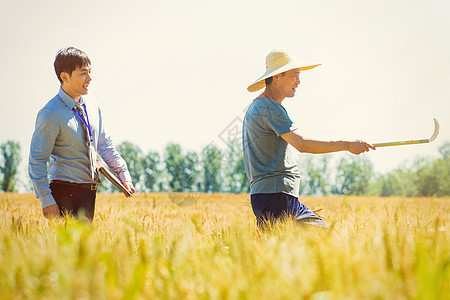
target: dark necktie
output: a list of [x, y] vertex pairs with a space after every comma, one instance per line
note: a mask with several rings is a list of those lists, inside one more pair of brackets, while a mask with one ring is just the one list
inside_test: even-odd
[[88, 154], [90, 165], [90, 174], [93, 181], [96, 182], [97, 180], [97, 176], [95, 164], [96, 158], [96, 152], [94, 148], [92, 143], [92, 139], [90, 135], [89, 130], [86, 124], [88, 119], [87, 118], [85, 112], [82, 108], [78, 102], [75, 106], [75, 108], [79, 114], [83, 119], [82, 121], [81, 119], [82, 126], [87, 147], [88, 147]]

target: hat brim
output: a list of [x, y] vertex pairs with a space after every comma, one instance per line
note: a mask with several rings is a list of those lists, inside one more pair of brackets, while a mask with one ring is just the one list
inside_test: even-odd
[[304, 71], [312, 69], [322, 64], [319, 64], [306, 66], [302, 66], [297, 63], [290, 63], [288, 64], [283, 66], [277, 69], [273, 70], [269, 70], [265, 73], [246, 89], [250, 92], [255, 92], [265, 87], [265, 79], [290, 70], [295, 69], [300, 69], [300, 71]]

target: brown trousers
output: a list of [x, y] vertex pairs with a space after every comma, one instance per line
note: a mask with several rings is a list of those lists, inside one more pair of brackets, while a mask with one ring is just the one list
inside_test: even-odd
[[55, 182], [51, 182], [50, 185], [51, 192], [59, 208], [61, 217], [66, 214], [76, 217], [84, 217], [90, 222], [92, 222], [94, 215], [95, 208], [96, 190], [91, 190], [87, 188], [79, 187], [75, 185], [64, 183]]

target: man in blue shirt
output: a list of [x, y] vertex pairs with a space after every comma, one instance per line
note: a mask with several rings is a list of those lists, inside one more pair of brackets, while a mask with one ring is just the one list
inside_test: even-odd
[[376, 148], [369, 144], [361, 141], [320, 141], [304, 138], [296, 132], [296, 127], [281, 104], [284, 99], [294, 97], [297, 88], [300, 83], [299, 76], [301, 71], [313, 69], [319, 65], [312, 65], [306, 66], [298, 61], [289, 51], [281, 50], [274, 50], [266, 56], [266, 73], [247, 88], [252, 93], [265, 87], [264, 92], [254, 100], [247, 110], [244, 118], [243, 129], [243, 144], [244, 166], [251, 185], [251, 202], [253, 211], [257, 219], [258, 226], [263, 228], [268, 221], [275, 221], [280, 218], [289, 217], [306, 224], [328, 227], [323, 220], [316, 215], [298, 200], [299, 194], [300, 174], [294, 154], [288, 145], [292, 146], [300, 152], [317, 154], [334, 152], [346, 150], [354, 154], [359, 154]]
[[[126, 188], [133, 194], [134, 189], [126, 163], [117, 151], [110, 136], [106, 133], [100, 108], [93, 98], [86, 97], [91, 80], [91, 63], [86, 53], [73, 47], [69, 47], [60, 50], [55, 59], [54, 66], [56, 74], [61, 84], [58, 94], [45, 105], [38, 113], [34, 131], [31, 142], [28, 169], [30, 177], [33, 183], [36, 197], [41, 201], [44, 217], [60, 216], [65, 213], [73, 215], [84, 214], [87, 219], [92, 221], [94, 215], [97, 184], [99, 180], [95, 164], [98, 153], [115, 174], [116, 173]], [[47, 178], [47, 172], [50, 180], [50, 185]]]

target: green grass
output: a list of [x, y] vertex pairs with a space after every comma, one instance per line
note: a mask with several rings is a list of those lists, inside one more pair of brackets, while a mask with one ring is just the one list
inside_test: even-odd
[[99, 194], [95, 218], [92, 226], [70, 218], [48, 221], [43, 218], [39, 202], [30, 194], [0, 194], [0, 299], [338, 299], [447, 299], [450, 294], [450, 264], [448, 223], [449, 219], [450, 199], [419, 198], [335, 197], [306, 197], [301, 199], [310, 209], [323, 208], [321, 213], [329, 225], [330, 231], [299, 226], [289, 221], [279, 224], [267, 232], [257, 231], [247, 195], [202, 195], [194, 205], [186, 207], [175, 206], [166, 194], [140, 194], [128, 200], [119, 195]]

